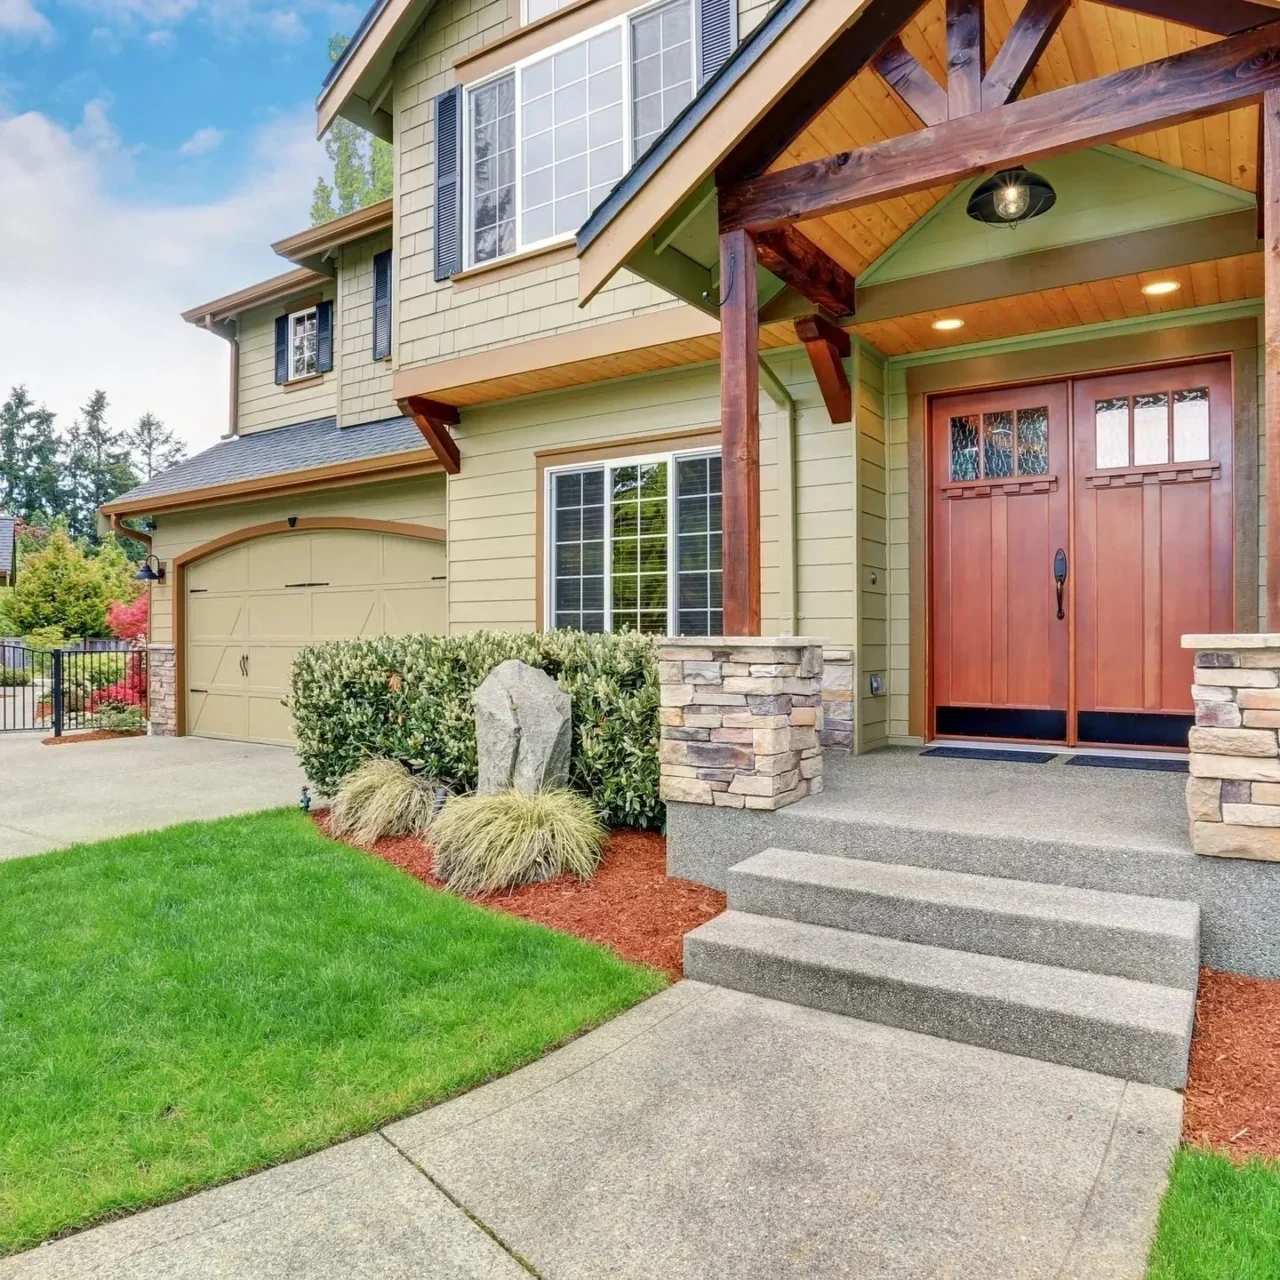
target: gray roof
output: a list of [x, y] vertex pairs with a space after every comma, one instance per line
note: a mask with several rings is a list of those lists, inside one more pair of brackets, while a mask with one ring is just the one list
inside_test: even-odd
[[333, 416], [319, 419], [230, 438], [160, 474], [113, 500], [113, 504], [233, 483], [426, 448], [426, 442], [411, 418], [397, 417], [339, 429]]
[[11, 574], [14, 568], [16, 554], [15, 543], [17, 518], [0, 513], [0, 574]]

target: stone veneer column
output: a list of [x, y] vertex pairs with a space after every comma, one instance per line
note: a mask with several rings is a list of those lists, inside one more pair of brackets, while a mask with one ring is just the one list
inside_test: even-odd
[[828, 648], [823, 651], [822, 693], [822, 723], [818, 733], [820, 744], [827, 748], [851, 749], [854, 744], [854, 650], [847, 648]]
[[1280, 643], [1280, 634], [1185, 635], [1182, 647], [1197, 649], [1193, 688], [1197, 722], [1190, 735], [1190, 777], [1186, 792], [1193, 848], [1198, 854], [1280, 861]]
[[153, 644], [148, 645], [148, 717], [153, 735], [161, 736], [174, 736], [177, 727], [176, 708], [177, 695], [176, 684], [176, 650], [173, 644]]
[[817, 737], [823, 725], [822, 685], [823, 659], [820, 641], [799, 637], [666, 638], [660, 652], [661, 712], [661, 795], [663, 800], [775, 811], [823, 788], [822, 748]]

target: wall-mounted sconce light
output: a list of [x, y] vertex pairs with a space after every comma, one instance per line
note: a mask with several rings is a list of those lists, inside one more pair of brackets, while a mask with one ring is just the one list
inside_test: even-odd
[[161, 582], [165, 580], [165, 571], [163, 565], [155, 555], [148, 555], [142, 563], [135, 575], [135, 580], [148, 583]]

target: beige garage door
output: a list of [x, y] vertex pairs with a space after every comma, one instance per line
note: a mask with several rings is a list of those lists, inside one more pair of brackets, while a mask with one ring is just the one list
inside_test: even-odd
[[190, 565], [186, 573], [187, 615], [187, 732], [201, 736], [284, 744], [293, 743], [290, 713], [280, 702], [289, 692], [293, 658], [301, 647], [318, 641], [389, 634], [436, 633], [445, 631], [445, 547], [441, 542], [366, 531], [330, 530], [268, 536], [241, 544]]

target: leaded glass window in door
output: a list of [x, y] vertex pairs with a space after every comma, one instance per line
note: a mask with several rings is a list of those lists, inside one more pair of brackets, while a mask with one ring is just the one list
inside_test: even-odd
[[954, 416], [950, 420], [950, 436], [951, 482], [1006, 479], [1047, 475], [1049, 470], [1049, 416], [1047, 406], [1036, 406]]

